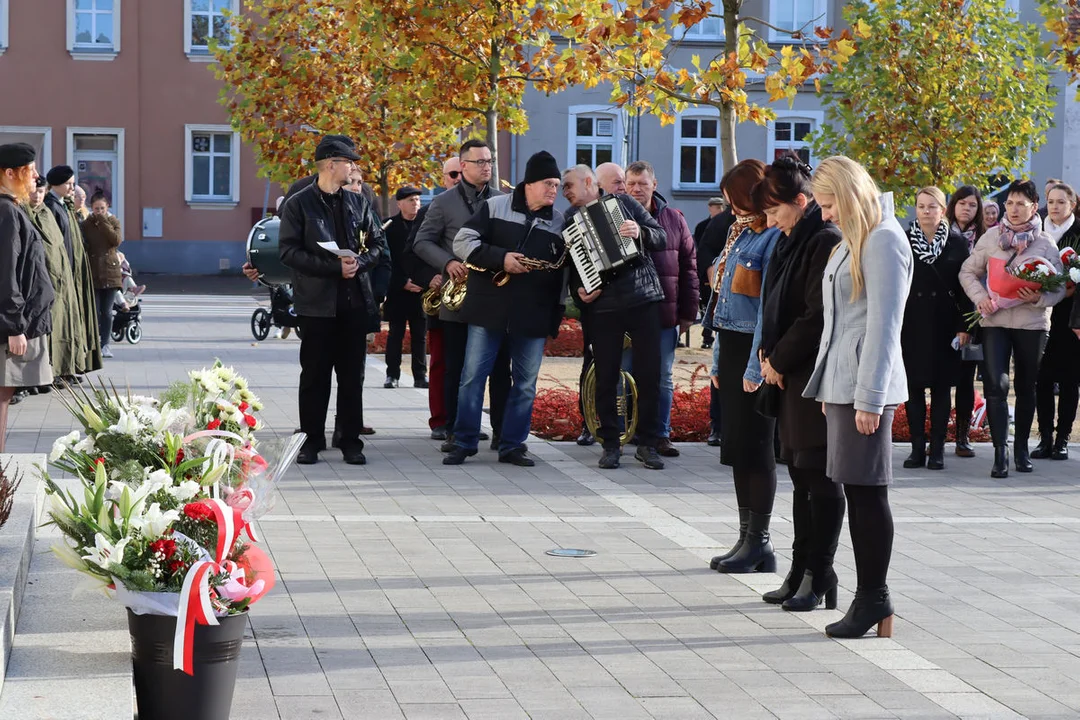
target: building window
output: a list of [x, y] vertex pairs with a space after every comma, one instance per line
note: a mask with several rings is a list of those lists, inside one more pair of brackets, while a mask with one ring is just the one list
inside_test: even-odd
[[793, 42], [792, 38], [788, 31], [802, 31], [805, 37], [812, 37], [814, 27], [827, 25], [827, 6], [826, 0], [770, 0], [769, 24], [781, 30], [770, 28], [770, 41], [777, 42]]
[[773, 122], [769, 124], [768, 134], [767, 160], [771, 162], [783, 153], [790, 151], [796, 153], [804, 163], [812, 164], [813, 156], [808, 136], [817, 129], [823, 119], [821, 111], [791, 112], [781, 111]]
[[74, 59], [87, 60], [111, 60], [120, 52], [120, 22], [121, 0], [67, 0], [68, 16], [67, 48]]
[[677, 173], [679, 189], [712, 189], [718, 187], [721, 173], [721, 161], [719, 151], [719, 119], [718, 115], [704, 116], [692, 116], [682, 115], [677, 122]]
[[0, 55], [9, 47], [9, 34], [8, 30], [9, 20], [9, 0], [0, 0]]
[[205, 126], [187, 125], [186, 130], [186, 200], [193, 205], [235, 205], [239, 200], [239, 135], [227, 126]]
[[239, 13], [239, 0], [184, 0], [185, 13], [184, 30], [184, 49], [189, 58], [212, 60], [210, 52], [210, 42], [215, 41], [219, 46], [228, 47], [231, 43], [231, 21], [229, 16]]
[[614, 132], [615, 120], [612, 116], [594, 115], [577, 115], [575, 121], [576, 134], [574, 140], [575, 151], [574, 156], [574, 164], [584, 164], [594, 168], [600, 164], [612, 161], [614, 154]]
[[709, 16], [683, 31], [683, 39], [690, 41], [708, 41], [721, 40], [725, 37], [723, 19], [718, 17]]

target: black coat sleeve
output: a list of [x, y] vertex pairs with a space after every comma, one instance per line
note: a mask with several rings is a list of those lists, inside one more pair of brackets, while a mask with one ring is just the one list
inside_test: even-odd
[[807, 256], [803, 297], [803, 310], [779, 339], [768, 357], [770, 363], [779, 374], [786, 375], [805, 367], [812, 367], [815, 361], [824, 326], [824, 317], [822, 291], [824, 270], [835, 246], [841, 241], [838, 232], [824, 231], [816, 234], [810, 241], [814, 246]]
[[1070, 317], [1070, 327], [1074, 329], [1080, 329], [1080, 291], [1074, 295], [1073, 306]]
[[640, 227], [640, 234], [638, 240], [642, 250], [657, 251], [665, 249], [667, 240], [665, 231], [654, 217], [639, 203], [629, 195], [618, 195], [623, 207], [627, 210], [631, 217]]
[[301, 202], [287, 202], [282, 205], [281, 223], [279, 231], [279, 253], [281, 261], [286, 267], [305, 275], [316, 277], [341, 277], [341, 262], [337, 257], [321, 249], [313, 251], [307, 248], [305, 238], [306, 220], [301, 209]]
[[391, 255], [381, 220], [371, 204], [363, 201], [363, 211], [361, 225], [368, 234], [367, 242], [368, 252], [362, 253], [358, 260], [360, 272], [370, 270], [373, 292], [377, 302], [381, 303], [388, 293], [392, 269]]
[[24, 334], [26, 327], [26, 321], [24, 315], [25, 299], [21, 292], [18, 275], [18, 265], [23, 246], [23, 238], [21, 232], [21, 224], [18, 214], [20, 210], [9, 200], [0, 201], [0, 338], [6, 343], [8, 337]]

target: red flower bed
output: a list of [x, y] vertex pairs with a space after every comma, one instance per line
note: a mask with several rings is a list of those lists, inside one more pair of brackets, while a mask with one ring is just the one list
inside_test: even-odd
[[[906, 404], [901, 404], [895, 412], [892, 431], [894, 442], [911, 442], [911, 437], [906, 409]], [[971, 427], [969, 434], [970, 442], [991, 442], [989, 424], [985, 424], [981, 427]], [[955, 442], [956, 430], [956, 412], [954, 407], [951, 411], [946, 438], [947, 442]], [[929, 438], [930, 430], [930, 420], [928, 411], [925, 426], [925, 435]]]
[[[374, 334], [373, 340], [367, 343], [367, 354], [385, 354], [388, 337], [388, 330], [382, 330]], [[402, 354], [411, 354], [411, 335], [410, 331], [407, 327], [406, 329], [403, 341]]]
[[558, 337], [547, 340], [544, 353], [546, 357], [583, 357], [583, 335], [579, 321], [575, 319], [564, 318], [560, 324]]

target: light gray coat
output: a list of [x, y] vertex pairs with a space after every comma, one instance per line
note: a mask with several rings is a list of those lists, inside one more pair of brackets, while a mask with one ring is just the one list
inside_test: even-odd
[[881, 195], [882, 221], [871, 232], [862, 250], [863, 292], [851, 302], [853, 280], [850, 270], [850, 253], [845, 243], [838, 246], [825, 268], [822, 287], [824, 318], [824, 326], [814, 371], [802, 395], [830, 404], [851, 405], [857, 410], [881, 414], [885, 406], [907, 401], [907, 384], [900, 343], [905, 306], [913, 275], [913, 258], [906, 235], [894, 215], [892, 193]]
[[[445, 268], [450, 261], [459, 259], [453, 252], [454, 239], [460, 229], [479, 210], [485, 199], [503, 194], [489, 185], [478, 195], [473, 187], [462, 181], [459, 185], [435, 197], [429, 205], [422, 223], [418, 229], [412, 244], [413, 253], [423, 262], [445, 277]], [[440, 311], [439, 318], [444, 321], [461, 322], [457, 314], [443, 307]]]

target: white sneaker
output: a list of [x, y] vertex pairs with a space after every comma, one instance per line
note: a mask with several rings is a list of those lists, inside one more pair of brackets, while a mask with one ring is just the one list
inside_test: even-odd
[[112, 352], [110, 346], [107, 345], [102, 347], [101, 353], [103, 358], [112, 358], [114, 357]]

